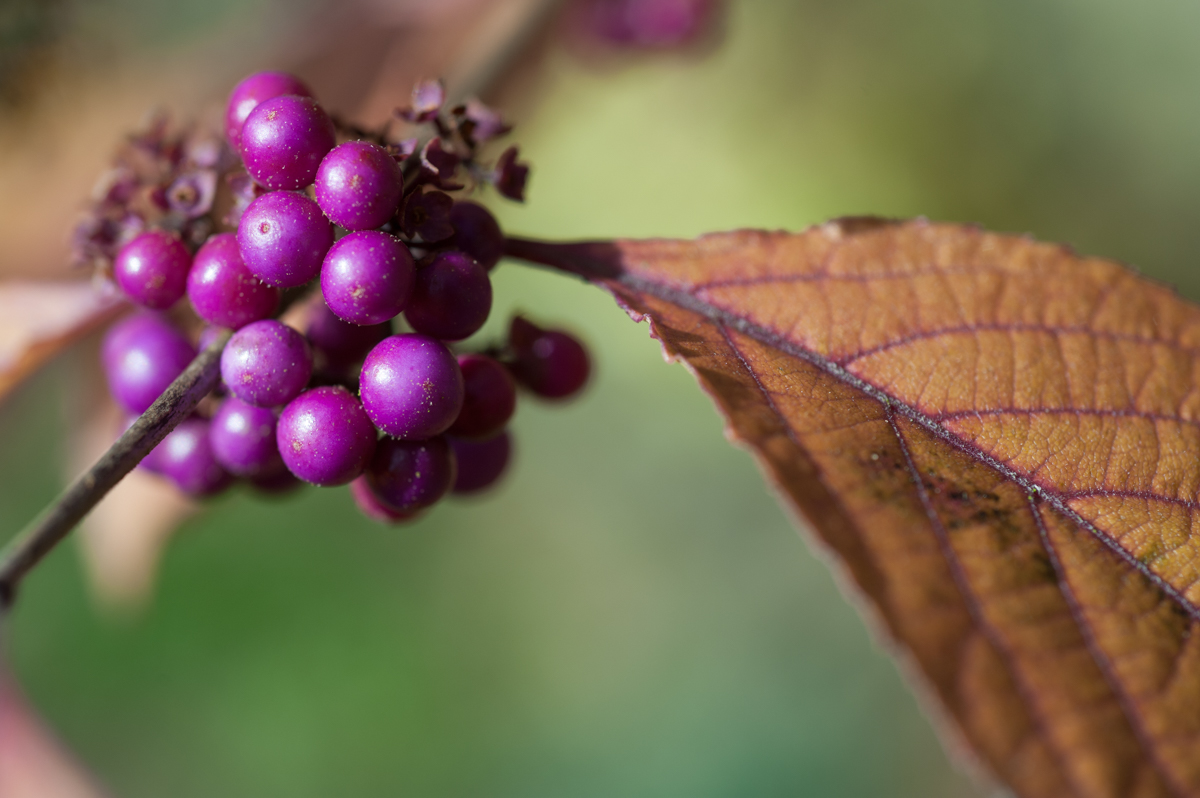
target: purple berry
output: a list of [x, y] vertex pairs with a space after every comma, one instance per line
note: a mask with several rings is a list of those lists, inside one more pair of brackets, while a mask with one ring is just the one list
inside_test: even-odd
[[448, 492], [455, 480], [455, 463], [453, 453], [444, 435], [427, 440], [408, 441], [385, 438], [379, 442], [364, 476], [372, 492], [388, 508], [404, 513], [410, 513], [432, 506]]
[[177, 236], [156, 228], [142, 233], [123, 246], [117, 255], [113, 267], [113, 274], [121, 290], [134, 302], [149, 308], [162, 310], [168, 308], [181, 298], [186, 290], [188, 274], [192, 259], [190, 252]]
[[590, 371], [590, 362], [586, 349], [576, 338], [562, 331], [544, 330], [523, 318], [515, 316], [510, 327], [509, 343], [516, 357], [510, 367], [517, 380], [540, 397], [551, 399], [564, 399], [576, 393], [586, 384]]
[[154, 451], [153, 463], [159, 473], [169, 478], [184, 492], [193, 496], [206, 496], [214, 494], [228, 486], [233, 481], [214, 456], [209, 437], [210, 422], [204, 419], [194, 417], [185, 420], [169, 433]]
[[286, 191], [275, 191], [257, 198], [247, 207], [238, 224], [237, 239], [242, 258], [250, 272], [269, 285], [287, 288], [301, 286], [318, 275], [323, 260], [333, 241], [333, 228], [315, 203], [303, 194]]
[[291, 492], [304, 484], [290, 472], [280, 458], [277, 468], [272, 470], [267, 473], [249, 478], [250, 483], [259, 493], [271, 495], [279, 495]]
[[296, 95], [311, 97], [313, 93], [300, 81], [288, 73], [267, 71], [253, 74], [242, 80], [231, 92], [225, 114], [225, 135], [230, 144], [236, 149], [240, 149], [241, 129], [247, 117], [262, 102], [283, 95]]
[[283, 466], [276, 444], [276, 416], [273, 410], [251, 405], [231, 396], [223, 402], [212, 419], [210, 430], [210, 441], [214, 456], [225, 469], [238, 476], [251, 477], [266, 475]]
[[360, 362], [373, 347], [391, 334], [391, 325], [387, 323], [365, 326], [351, 324], [340, 319], [323, 303], [319, 303], [313, 309], [306, 335], [316, 351], [323, 357], [326, 366], [336, 370]]
[[118, 322], [106, 334], [102, 348], [102, 360], [110, 391], [119, 404], [132, 413], [141, 414], [153, 404], [167, 387], [187, 368], [196, 355], [196, 350], [182, 333], [163, 318], [153, 314], [138, 314]]
[[276, 310], [279, 298], [279, 290], [263, 283], [245, 267], [235, 235], [231, 233], [221, 233], [210, 238], [197, 252], [187, 280], [187, 294], [197, 315], [210, 324], [236, 329], [254, 321], [268, 317]]
[[502, 257], [504, 248], [504, 236], [498, 223], [492, 214], [481, 205], [468, 201], [462, 201], [454, 204], [450, 212], [450, 221], [456, 233], [449, 243], [454, 247], [468, 254], [486, 270], [490, 272]]
[[516, 388], [512, 377], [506, 368], [493, 358], [479, 354], [467, 354], [458, 356], [458, 363], [464, 379], [464, 403], [460, 414], [448, 431], [453, 436], [468, 438], [482, 438], [489, 437], [500, 431], [512, 417], [516, 406]]
[[247, 117], [242, 127], [240, 149], [248, 172], [261, 184], [273, 190], [293, 190], [305, 188], [313, 182], [322, 159], [335, 146], [335, 133], [331, 120], [314, 99], [296, 95], [281, 95], [260, 103]]
[[278, 321], [269, 319], [252, 323], [235, 332], [221, 355], [221, 375], [231, 394], [249, 404], [261, 407], [271, 407], [287, 403], [300, 394], [307, 384], [312, 372], [312, 355], [307, 341], [299, 332]]
[[360, 378], [360, 394], [366, 413], [378, 428], [393, 437], [414, 440], [423, 440], [445, 432], [457, 417], [462, 407], [464, 395], [463, 378], [454, 355], [439, 340], [416, 334], [404, 334], [387, 338], [372, 349], [365, 359]]
[[321, 270], [321, 286], [326, 305], [341, 319], [356, 325], [374, 325], [390, 320], [400, 313], [408, 303], [414, 284], [414, 263], [408, 249], [400, 240], [380, 231], [366, 230], [348, 234], [330, 248]]
[[310, 483], [323, 486], [345, 484], [361, 474], [370, 459], [376, 444], [376, 432], [358, 400], [342, 386], [326, 386], [307, 391], [288, 404], [282, 412], [277, 427], [277, 445], [287, 467], [296, 477]]
[[403, 192], [403, 180], [401, 168], [394, 158], [378, 145], [363, 141], [350, 141], [337, 146], [328, 153], [321, 162], [315, 179], [315, 196], [320, 207], [333, 222], [348, 230], [365, 230], [380, 227], [395, 215]]
[[511, 459], [511, 436], [506, 430], [497, 435], [483, 440], [469, 440], [458, 438], [450, 438], [450, 443], [455, 455], [458, 469], [452, 492], [457, 495], [473, 494], [493, 485], [505, 471]]
[[382, 523], [397, 524], [414, 520], [420, 515], [420, 511], [410, 512], [402, 512], [394, 510], [382, 502], [372, 491], [365, 477], [359, 477], [350, 483], [349, 488], [356, 505], [363, 514], [371, 519]]
[[437, 253], [417, 270], [414, 289], [405, 317], [416, 332], [446, 340], [461, 340], [476, 332], [487, 320], [492, 304], [492, 288], [486, 270], [468, 255], [455, 249]]

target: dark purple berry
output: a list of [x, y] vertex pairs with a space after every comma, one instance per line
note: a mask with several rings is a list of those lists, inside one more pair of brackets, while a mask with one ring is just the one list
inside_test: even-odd
[[114, 278], [123, 292], [134, 302], [149, 308], [162, 310], [168, 308], [183, 296], [186, 290], [188, 273], [192, 259], [190, 252], [177, 235], [155, 228], [142, 233], [123, 246], [118, 253], [113, 265]]
[[481, 440], [470, 440], [458, 438], [450, 438], [450, 443], [455, 455], [458, 469], [452, 492], [457, 495], [473, 494], [492, 486], [504, 473], [511, 459], [511, 436], [506, 430], [492, 437]]
[[240, 149], [241, 129], [247, 117], [262, 102], [283, 95], [296, 95], [311, 97], [312, 93], [307, 86], [289, 73], [267, 71], [253, 74], [242, 80], [231, 92], [225, 114], [225, 135], [230, 144], [236, 149]]
[[544, 330], [523, 318], [515, 317], [511, 323], [509, 341], [515, 358], [510, 367], [518, 381], [539, 396], [550, 399], [564, 399], [576, 393], [586, 384], [590, 371], [590, 361], [585, 347], [570, 334], [556, 330]]
[[335, 132], [329, 117], [314, 99], [296, 95], [281, 95], [260, 103], [247, 117], [242, 127], [240, 147], [247, 171], [261, 184], [274, 190], [295, 190], [304, 188], [313, 182], [322, 159], [335, 146]]
[[414, 440], [423, 440], [445, 432], [457, 417], [462, 407], [464, 395], [463, 377], [453, 354], [439, 340], [416, 334], [404, 334], [387, 338], [372, 349], [365, 359], [360, 378], [360, 394], [366, 413], [378, 428], [393, 437]]
[[365, 230], [347, 234], [330, 248], [323, 262], [320, 282], [326, 305], [340, 318], [353, 324], [372, 325], [388, 321], [400, 313], [408, 303], [414, 284], [414, 263], [408, 249], [400, 240], [380, 231]]
[[379, 442], [364, 476], [372, 492], [388, 508], [404, 513], [410, 513], [432, 506], [448, 492], [455, 480], [455, 465], [453, 453], [444, 435], [427, 440], [408, 441], [385, 438]]
[[313, 309], [306, 335], [316, 351], [323, 357], [324, 365], [336, 370], [360, 362], [373, 347], [391, 334], [391, 325], [387, 323], [365, 326], [351, 324], [338, 318], [324, 303], [319, 303]]
[[212, 419], [210, 430], [210, 441], [214, 456], [225, 469], [238, 476], [249, 477], [265, 475], [278, 470], [282, 465], [276, 442], [276, 416], [273, 410], [248, 404], [234, 397], [229, 397], [221, 405]]
[[192, 496], [211, 496], [231, 484], [232, 479], [214, 456], [209, 437], [210, 422], [201, 418], [193, 417], [182, 422], [166, 436], [153, 453], [153, 463], [158, 473], [169, 478], [184, 492]]
[[270, 495], [279, 495], [291, 492], [304, 484], [301, 480], [297, 479], [287, 468], [281, 458], [278, 463], [278, 468], [272, 470], [267, 473], [249, 478], [250, 484], [260, 493]]
[[350, 141], [337, 146], [327, 154], [321, 162], [315, 179], [315, 196], [320, 207], [333, 222], [348, 230], [366, 230], [382, 226], [396, 214], [403, 191], [403, 181], [401, 168], [394, 158], [380, 146], [366, 141]]
[[187, 367], [195, 357], [197, 351], [182, 333], [162, 317], [150, 314], [138, 314], [118, 322], [106, 334], [102, 349], [102, 360], [110, 391], [119, 404], [131, 413], [140, 414], [150, 407], [161, 394]]
[[247, 207], [238, 224], [237, 239], [242, 258], [249, 271], [269, 285], [287, 288], [301, 286], [318, 275], [323, 260], [333, 241], [333, 228], [314, 201], [302, 194], [288, 191], [275, 191], [257, 198]]
[[278, 321], [269, 319], [252, 323], [235, 332], [224, 349], [221, 359], [221, 375], [231, 394], [245, 402], [260, 407], [271, 407], [287, 403], [300, 394], [307, 384], [312, 372], [312, 356], [307, 340], [296, 330]]
[[502, 257], [504, 248], [504, 237], [498, 223], [492, 214], [481, 205], [468, 201], [460, 201], [453, 205], [450, 212], [450, 221], [456, 233], [449, 243], [454, 247], [468, 254], [486, 270], [490, 272]]
[[455, 249], [437, 253], [418, 269], [413, 292], [404, 316], [416, 332], [445, 340], [461, 340], [476, 332], [487, 320], [492, 304], [492, 288], [486, 270], [468, 255]]
[[464, 379], [464, 403], [460, 414], [448, 431], [450, 435], [467, 438], [488, 438], [502, 429], [512, 417], [516, 406], [516, 388], [512, 377], [506, 368], [493, 358], [479, 354], [458, 355], [458, 363]]
[[359, 477], [350, 483], [349, 488], [356, 505], [361, 512], [370, 519], [387, 524], [398, 524], [414, 520], [420, 515], [420, 511], [410, 512], [402, 512], [394, 510], [383, 503], [372, 491], [365, 477]]
[[376, 432], [358, 400], [342, 386], [327, 386], [310, 390], [302, 394], [284, 408], [277, 426], [277, 442], [280, 453], [289, 470], [297, 477], [309, 483], [324, 486], [345, 484], [361, 474], [369, 461], [376, 445]]
[[279, 290], [262, 282], [245, 267], [235, 235], [231, 233], [221, 233], [210, 238], [197, 252], [187, 282], [187, 295], [197, 315], [210, 324], [236, 329], [254, 321], [268, 317], [276, 310], [279, 298]]

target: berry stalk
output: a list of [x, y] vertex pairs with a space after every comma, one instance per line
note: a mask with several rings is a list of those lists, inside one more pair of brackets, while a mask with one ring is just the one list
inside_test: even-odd
[[224, 330], [192, 362], [184, 371], [91, 468], [63, 491], [52, 504], [20, 532], [4, 550], [0, 560], [0, 611], [10, 607], [22, 578], [70, 532], [97, 503], [181, 422], [189, 416], [199, 403], [217, 384], [221, 354], [231, 334]]

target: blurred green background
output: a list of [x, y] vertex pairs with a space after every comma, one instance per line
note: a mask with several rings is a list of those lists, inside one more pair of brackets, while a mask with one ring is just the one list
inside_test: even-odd
[[[7, 635], [7, 654], [32, 700], [80, 757], [118, 796], [688, 796], [965, 796], [985, 794], [951, 766], [900, 675], [768, 492], [748, 455], [727, 445], [713, 407], [681, 367], [664, 365], [655, 344], [599, 291], [557, 276], [507, 264], [497, 271], [493, 335], [515, 307], [571, 325], [594, 347], [598, 371], [586, 399], [561, 408], [524, 401], [515, 423], [520, 462], [503, 488], [486, 500], [442, 506], [413, 528], [383, 529], [360, 518], [344, 490], [312, 490], [278, 503], [235, 492], [186, 525], [168, 549], [154, 603], [138, 617], [115, 619], [96, 611], [84, 588], [76, 550], [65, 546], [30, 580]], [[797, 229], [839, 214], [925, 215], [1065, 241], [1085, 252], [1120, 258], [1199, 296], [1200, 190], [1200, 5], [1183, 0], [793, 1], [746, 0], [729, 4], [723, 42], [716, 49], [597, 64], [554, 44], [542, 58], [536, 88], [523, 105], [516, 138], [535, 167], [527, 206], [497, 208], [509, 230], [542, 237], [685, 236], [742, 226]], [[59, 482], [60, 416], [47, 397], [65, 386], [70, 357], [34, 379], [0, 409], [0, 529], [15, 529], [51, 498]], [[235, 4], [112, 0], [88, 34], [169, 55], [161, 37], [208, 37], [244, 13]]]

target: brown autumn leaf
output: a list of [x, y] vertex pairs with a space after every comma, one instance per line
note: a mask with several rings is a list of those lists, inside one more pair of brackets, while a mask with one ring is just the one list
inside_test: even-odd
[[684, 360], [728, 420], [731, 435], [749, 446], [784, 497], [843, 566], [849, 582], [868, 600], [884, 633], [947, 720], [950, 742], [974, 752], [977, 763], [1020, 796], [1196, 796], [1200, 787], [1200, 556], [1200, 308], [1112, 261], [1081, 257], [1063, 247], [958, 226], [846, 218], [797, 234], [744, 231], [685, 241], [636, 241], [567, 245], [512, 241], [510, 254], [570, 271], [608, 288], [636, 321], [647, 318], [668, 355]]
[[89, 281], [59, 282], [14, 282], [0, 283], [0, 399], [42, 364], [67, 346], [116, 316], [125, 305], [123, 301], [95, 290]]

